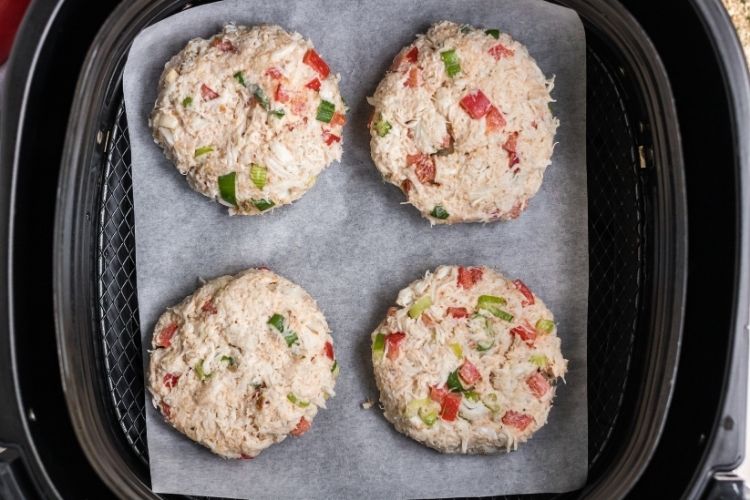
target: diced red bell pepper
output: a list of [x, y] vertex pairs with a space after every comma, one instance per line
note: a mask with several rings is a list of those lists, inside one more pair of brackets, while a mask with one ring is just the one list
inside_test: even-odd
[[167, 403], [162, 401], [160, 405], [161, 412], [166, 419], [170, 419], [171, 417], [171, 407]]
[[335, 112], [332, 117], [330, 124], [333, 126], [342, 126], [346, 123], [346, 119], [344, 115], [341, 113]]
[[269, 67], [265, 72], [266, 75], [270, 76], [273, 80], [278, 80], [282, 75], [279, 69], [275, 67]]
[[448, 307], [447, 309], [447, 313], [454, 318], [458, 319], [459, 318], [465, 318], [469, 316], [468, 310], [464, 307]]
[[522, 301], [522, 306], [524, 307], [528, 305], [532, 305], [535, 304], [535, 299], [534, 295], [526, 285], [519, 279], [515, 279], [513, 283], [520, 293], [523, 294], [526, 300]]
[[429, 395], [430, 399], [441, 404], [442, 404], [444, 397], [450, 392], [446, 388], [442, 387], [434, 386], [430, 386], [430, 390]]
[[400, 344], [405, 340], [406, 334], [402, 332], [393, 332], [386, 336], [387, 351], [387, 355], [388, 359], [393, 360], [397, 359], [400, 353]]
[[431, 156], [424, 153], [418, 153], [414, 155], [407, 155], [407, 165], [415, 167], [415, 172], [419, 181], [423, 184], [433, 184], [435, 179], [436, 171], [434, 160]]
[[481, 379], [481, 375], [478, 369], [470, 361], [466, 360], [460, 367], [458, 373], [462, 380], [464, 380], [468, 385], [473, 385]]
[[164, 386], [171, 389], [172, 388], [176, 386], [180, 377], [181, 376], [176, 374], [170, 373], [166, 373], [163, 378], [163, 382]]
[[321, 87], [321, 83], [319, 79], [318, 78], [314, 78], [306, 84], [304, 86], [315, 91], [319, 91]]
[[550, 384], [544, 376], [538, 372], [536, 372], [529, 377], [526, 382], [529, 387], [534, 395], [540, 398], [546, 394], [550, 388]]
[[514, 55], [514, 50], [506, 47], [501, 43], [499, 43], [489, 49], [488, 52], [491, 55], [497, 60], [499, 60], [504, 57], [509, 57]]
[[491, 106], [485, 118], [486, 122], [486, 133], [492, 133], [502, 129], [506, 124], [506, 120], [502, 114], [495, 106]]
[[329, 75], [330, 71], [329, 67], [323, 59], [318, 55], [316, 51], [312, 49], [308, 49], [303, 58], [303, 62], [320, 74], [322, 78], [326, 78]]
[[334, 358], [334, 353], [333, 346], [331, 342], [326, 342], [325, 345], [324, 350], [325, 354], [329, 359], [333, 360]]
[[311, 425], [309, 421], [305, 417], [301, 417], [301, 418], [296, 427], [291, 432], [292, 436], [298, 437], [302, 435], [310, 429]]
[[331, 133], [327, 130], [323, 130], [323, 139], [326, 145], [330, 146], [335, 142], [340, 142], [341, 138], [341, 137]]
[[459, 103], [462, 108], [468, 113], [471, 118], [476, 119], [484, 117], [489, 111], [492, 106], [492, 104], [489, 99], [485, 96], [481, 90], [477, 90], [464, 96]]
[[401, 187], [404, 193], [408, 195], [408, 194], [412, 188], [413, 187], [411, 181], [408, 179], [406, 179], [402, 182]]
[[457, 286], [463, 288], [467, 290], [472, 288], [474, 284], [481, 280], [483, 275], [483, 269], [480, 267], [459, 267], [458, 271]]
[[419, 52], [417, 46], [413, 47], [405, 54], [405, 58], [408, 62], [412, 63], [416, 63], [418, 58]]
[[250, 456], [243, 453], [240, 456], [241, 459], [244, 460], [251, 460], [255, 458], [255, 457]]
[[509, 168], [511, 168], [515, 165], [520, 162], [519, 158], [516, 151], [517, 144], [518, 132], [514, 132], [509, 134], [508, 138], [503, 145], [503, 149], [505, 149], [508, 153]]
[[520, 201], [515, 204], [514, 205], [508, 213], [508, 217], [511, 219], [515, 219], [519, 217], [525, 207], [525, 201]]
[[223, 39], [219, 37], [215, 37], [211, 42], [211, 47], [217, 47], [223, 52], [233, 52], [236, 50], [233, 44], [228, 40]]
[[456, 421], [462, 398], [462, 394], [460, 393], [449, 392], [444, 397], [441, 404], [441, 408], [440, 417], [446, 421]]
[[537, 336], [536, 331], [532, 329], [527, 328], [523, 326], [518, 326], [511, 329], [510, 332], [513, 335], [519, 337], [523, 341], [529, 346], [533, 346], [535, 340]]
[[531, 416], [517, 412], [512, 410], [508, 410], [504, 415], [502, 419], [503, 424], [514, 427], [520, 431], [524, 431], [528, 426], [534, 420]]
[[275, 101], [280, 102], [288, 102], [290, 98], [289, 94], [285, 91], [281, 83], [279, 83], [276, 88], [274, 95], [274, 97]]
[[410, 88], [416, 88], [419, 84], [419, 77], [420, 75], [418, 67], [412, 67], [409, 72], [407, 78], [404, 83], [404, 86]]
[[172, 322], [163, 327], [157, 335], [156, 342], [157, 347], [161, 347], [166, 348], [170, 347], [172, 338], [174, 334], [178, 328], [178, 325], [174, 322]]
[[215, 306], [212, 300], [213, 299], [209, 299], [202, 305], [201, 309], [204, 313], [211, 314], [216, 314], [218, 311]]
[[201, 86], [201, 94], [203, 99], [207, 101], [215, 99], [219, 97], [219, 94], [203, 83]]

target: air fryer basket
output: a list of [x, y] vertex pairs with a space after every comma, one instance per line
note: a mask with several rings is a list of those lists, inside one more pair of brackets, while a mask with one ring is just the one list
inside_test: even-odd
[[[589, 205], [590, 290], [588, 324], [589, 483], [584, 491], [615, 495], [630, 488], [656, 443], [669, 401], [669, 380], [674, 373], [680, 332], [684, 282], [686, 216], [682, 194], [682, 164], [671, 96], [664, 72], [645, 35], [620, 7], [593, 0], [570, 0], [561, 2], [577, 10], [584, 21], [587, 38], [587, 157]], [[80, 78], [76, 100], [80, 112], [71, 119], [64, 160], [58, 216], [58, 248], [56, 266], [57, 311], [68, 403], [85, 450], [113, 489], [123, 494], [148, 493], [144, 376], [138, 313], [134, 227], [128, 132], [121, 87], [122, 70], [130, 41], [142, 27], [189, 6], [182, 0], [164, 0], [147, 4], [144, 0], [118, 9], [102, 29]]]

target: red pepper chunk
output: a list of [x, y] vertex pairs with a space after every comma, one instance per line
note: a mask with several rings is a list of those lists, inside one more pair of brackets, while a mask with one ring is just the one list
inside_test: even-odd
[[526, 285], [519, 279], [515, 279], [513, 283], [520, 293], [523, 294], [526, 300], [522, 301], [522, 306], [524, 307], [528, 305], [535, 305], [535, 300], [534, 295]]
[[308, 49], [303, 58], [303, 62], [320, 74], [322, 78], [326, 78], [329, 75], [330, 71], [329, 67], [323, 59], [318, 55], [316, 51], [312, 49]]
[[275, 67], [269, 67], [265, 72], [265, 74], [269, 76], [273, 79], [275, 80], [279, 79], [282, 75], [279, 69]]
[[319, 91], [321, 87], [321, 83], [319, 79], [315, 78], [309, 82], [304, 86], [315, 91]]
[[213, 299], [209, 299], [202, 305], [201, 309], [204, 313], [211, 314], [216, 314], [218, 311], [215, 306], [212, 300]]
[[325, 354], [329, 359], [333, 360], [334, 358], [334, 353], [333, 346], [331, 342], [326, 342], [325, 345], [324, 350]]
[[170, 347], [172, 338], [179, 326], [173, 322], [168, 324], [163, 328], [160, 331], [157, 335], [156, 342], [157, 347], [161, 347], [166, 348]]
[[464, 96], [459, 103], [462, 108], [468, 113], [471, 118], [476, 119], [484, 117], [489, 111], [493, 104], [489, 100], [483, 93], [481, 90], [477, 90]]
[[430, 399], [442, 405], [443, 400], [448, 393], [448, 390], [443, 387], [434, 386], [430, 386], [430, 390], [429, 395]]
[[410, 88], [416, 88], [419, 84], [419, 69], [415, 67], [412, 67], [409, 72], [408, 76], [405, 82], [404, 81], [404, 86]]
[[440, 417], [446, 421], [455, 421], [457, 417], [462, 397], [461, 393], [448, 392], [444, 397], [441, 404], [441, 408]]
[[276, 88], [274, 95], [274, 99], [278, 102], [288, 102], [290, 98], [289, 94], [284, 90], [282, 85], [283, 84], [279, 83]]
[[302, 435], [310, 429], [311, 425], [309, 421], [305, 417], [301, 417], [301, 418], [296, 427], [291, 431], [291, 435], [298, 437]]
[[411, 181], [408, 179], [406, 179], [402, 182], [401, 187], [404, 193], [408, 195], [413, 186], [412, 185]]
[[417, 47], [416, 46], [412, 48], [406, 53], [405, 58], [408, 62], [412, 63], [416, 63], [418, 58], [419, 52]]
[[171, 406], [166, 403], [162, 401], [160, 404], [160, 408], [163, 415], [166, 419], [170, 419], [171, 417]]
[[506, 120], [502, 114], [495, 106], [491, 106], [485, 118], [486, 122], [486, 133], [492, 133], [502, 129], [506, 124]]
[[236, 50], [233, 44], [228, 40], [223, 39], [216, 36], [211, 42], [211, 47], [217, 47], [223, 52], [233, 52]]
[[255, 458], [255, 457], [250, 456], [243, 453], [241, 453], [240, 458], [243, 460], [251, 460]]
[[342, 137], [336, 136], [338, 135], [333, 134], [326, 130], [324, 130], [323, 133], [323, 139], [326, 145], [330, 146], [335, 142], [340, 142], [341, 138]]
[[523, 341], [529, 346], [533, 346], [535, 340], [537, 336], [536, 332], [532, 329], [527, 328], [523, 326], [517, 326], [510, 330], [511, 334], [518, 337]]
[[207, 101], [215, 99], [219, 97], [219, 94], [203, 83], [201, 86], [201, 94], [203, 99]]
[[346, 119], [344, 115], [340, 113], [336, 112], [337, 113], [334, 113], [330, 122], [331, 126], [342, 126], [346, 123]]
[[470, 267], [466, 268], [461, 266], [458, 270], [457, 287], [463, 288], [467, 290], [472, 288], [474, 284], [481, 280], [483, 275], [483, 269], [479, 267]]
[[406, 337], [406, 334], [402, 332], [393, 332], [386, 336], [387, 351], [387, 355], [388, 359], [393, 360], [397, 359], [400, 353], [400, 345]]
[[502, 419], [503, 424], [514, 427], [520, 431], [524, 431], [528, 426], [534, 420], [531, 416], [524, 414], [512, 410], [508, 410], [504, 415]]
[[458, 374], [467, 384], [472, 385], [481, 379], [481, 375], [477, 368], [470, 361], [466, 360], [459, 369]]
[[502, 43], [498, 43], [498, 44], [492, 47], [488, 51], [488, 53], [493, 56], [497, 61], [504, 57], [510, 57], [514, 55], [514, 50], [506, 48]]
[[550, 388], [550, 385], [546, 378], [541, 374], [536, 372], [529, 377], [526, 381], [533, 394], [539, 398], [540, 398], [546, 394]]
[[454, 318], [458, 319], [459, 318], [464, 318], [468, 317], [469, 314], [467, 309], [463, 307], [448, 307], [447, 310], [447, 314], [448, 314]]
[[163, 378], [163, 382], [164, 386], [171, 389], [172, 388], [176, 386], [180, 377], [181, 376], [171, 373], [166, 373]]
[[407, 165], [415, 167], [415, 172], [419, 181], [423, 184], [434, 184], [436, 169], [434, 160], [431, 156], [424, 153], [418, 153], [414, 155], [407, 155]]
[[508, 153], [509, 168], [511, 168], [515, 165], [520, 162], [519, 158], [516, 151], [517, 144], [518, 132], [514, 132], [509, 134], [508, 138], [503, 145], [503, 149], [505, 149]]

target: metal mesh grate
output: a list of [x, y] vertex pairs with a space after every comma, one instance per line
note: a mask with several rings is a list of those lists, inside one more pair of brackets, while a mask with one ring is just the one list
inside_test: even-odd
[[[644, 270], [643, 233], [644, 216], [633, 124], [629, 122], [621, 87], [605, 63], [589, 48], [587, 70], [587, 149], [588, 161], [590, 284], [588, 333], [589, 459], [592, 465], [605, 448], [622, 406], [624, 390], [628, 378]], [[136, 290], [135, 253], [129, 146], [125, 113], [121, 103], [110, 131], [99, 216], [99, 284], [101, 323], [101, 338], [104, 348], [104, 368], [118, 425], [137, 456], [147, 463], [146, 433], [144, 417], [144, 383]]]

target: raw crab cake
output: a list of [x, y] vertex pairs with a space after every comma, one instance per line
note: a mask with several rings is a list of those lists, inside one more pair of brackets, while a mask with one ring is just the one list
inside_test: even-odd
[[370, 126], [372, 159], [386, 180], [402, 189], [408, 201], [433, 223], [481, 222], [518, 217], [541, 186], [544, 171], [550, 163], [558, 121], [552, 114], [549, 106], [553, 81], [547, 79], [523, 45], [497, 30], [482, 30], [443, 21], [430, 28], [426, 35], [419, 35], [414, 43], [402, 49], [369, 101], [375, 108]]
[[322, 170], [334, 160], [340, 160], [342, 153], [341, 139], [345, 116], [345, 106], [338, 88], [339, 78], [316, 52], [311, 42], [297, 33], [290, 33], [277, 26], [244, 27], [230, 24], [210, 39], [195, 38], [166, 64], [159, 82], [159, 93], [149, 122], [155, 139], [193, 189], [228, 206], [231, 214], [257, 214], [298, 199], [311, 187]]
[[168, 309], [158, 320], [153, 334], [148, 383], [154, 405], [174, 428], [221, 456], [228, 458], [252, 458], [269, 446], [285, 439], [289, 433], [298, 437], [308, 430], [319, 408], [325, 408], [327, 398], [333, 396], [338, 367], [327, 322], [311, 297], [299, 286], [265, 269], [251, 269], [234, 276], [223, 276], [208, 282], [176, 306]]
[[487, 267], [442, 266], [400, 291], [397, 301], [398, 307], [389, 308], [387, 317], [372, 334], [372, 352], [375, 376], [385, 417], [401, 432], [430, 447], [445, 453], [484, 453], [514, 449], [546, 423], [554, 395], [556, 379], [565, 375], [567, 362], [562, 356], [552, 313], [520, 280], [510, 281]]

